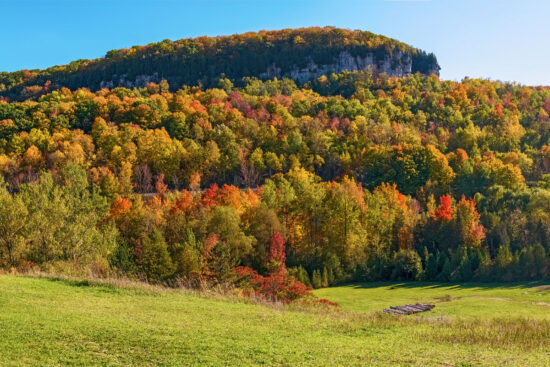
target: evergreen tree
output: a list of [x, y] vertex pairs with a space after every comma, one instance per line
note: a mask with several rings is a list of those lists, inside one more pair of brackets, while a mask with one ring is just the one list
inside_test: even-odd
[[439, 255], [438, 251], [437, 254], [427, 254], [426, 268], [425, 271], [426, 279], [429, 280], [436, 280], [438, 275], [438, 265], [437, 263]]
[[322, 287], [328, 287], [329, 285], [329, 281], [328, 272], [326, 267], [324, 267], [322, 273]]
[[444, 260], [443, 265], [438, 277], [440, 281], [447, 282], [451, 280], [451, 274], [452, 270], [451, 267], [451, 263], [448, 257], [449, 256], [443, 255]]
[[323, 287], [323, 281], [321, 273], [318, 269], [316, 269], [313, 271], [312, 278], [312, 286], [317, 289]]
[[296, 279], [297, 277], [297, 280], [304, 284], [308, 286], [311, 286], [311, 281], [309, 276], [307, 272], [303, 266], [299, 266], [298, 269]]
[[162, 234], [159, 230], [154, 230], [151, 234], [143, 239], [140, 249], [140, 254], [138, 260], [140, 269], [148, 280], [153, 282], [157, 282], [165, 280], [172, 276], [175, 268], [168, 251], [167, 245]]

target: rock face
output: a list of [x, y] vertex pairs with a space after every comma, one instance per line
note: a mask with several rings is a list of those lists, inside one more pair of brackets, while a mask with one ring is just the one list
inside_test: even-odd
[[[411, 75], [413, 66], [411, 57], [407, 54], [399, 51], [394, 52], [391, 57], [386, 55], [382, 58], [377, 58], [372, 52], [364, 56], [353, 56], [349, 51], [342, 51], [334, 58], [332, 63], [322, 64], [315, 63], [311, 57], [307, 58], [307, 63], [305, 67], [296, 66], [285, 71], [274, 62], [265, 71], [257, 76], [262, 79], [284, 78], [285, 77], [293, 79], [299, 83], [303, 83], [323, 75], [337, 74], [346, 71], [352, 71], [363, 70], [369, 68], [376, 72], [385, 73], [391, 76], [401, 77]], [[138, 75], [134, 78], [129, 77], [125, 74], [120, 75], [114, 75], [112, 80], [108, 81], [102, 81], [100, 87], [103, 88], [111, 88], [119, 86], [130, 88], [137, 87], [144, 87], [150, 82], [158, 83], [162, 79], [156, 72], [151, 75], [144, 74]], [[435, 74], [439, 75], [439, 70], [435, 65], [427, 74]]]
[[133, 88], [136, 87], [144, 87], [151, 82], [158, 83], [163, 79], [159, 77], [157, 71], [151, 75], [144, 74], [138, 75], [132, 80], [129, 80], [127, 74], [117, 75], [113, 75], [112, 80], [106, 81], [100, 81], [100, 89], [105, 88], [111, 89], [117, 87]]
[[[323, 75], [329, 75], [332, 73], [340, 73], [344, 71], [352, 71], [363, 70], [368, 68], [380, 73], [386, 73], [391, 76], [401, 77], [410, 75], [412, 72], [412, 59], [408, 54], [397, 51], [393, 53], [393, 57], [385, 56], [378, 60], [373, 53], [369, 53], [365, 56], [353, 56], [349, 51], [342, 51], [334, 59], [332, 63], [322, 64], [316, 64], [310, 56], [305, 67], [296, 66], [289, 70], [283, 71], [276, 63], [272, 63], [265, 72], [258, 75], [261, 79], [285, 78], [284, 77], [293, 79], [299, 83], [303, 83]], [[151, 75], [139, 75], [132, 79], [125, 74], [119, 76], [114, 75], [113, 80], [101, 82], [101, 88], [110, 88], [121, 86], [129, 88], [146, 86], [150, 82], [154, 82], [158, 83], [162, 79], [156, 72]], [[439, 70], [436, 67], [429, 72], [439, 74]]]
[[[410, 75], [412, 71], [412, 61], [409, 55], [399, 52], [395, 52], [392, 58], [387, 56], [378, 61], [373, 54], [368, 54], [364, 57], [358, 56], [352, 56], [348, 51], [342, 51], [334, 61], [333, 63], [320, 65], [316, 64], [310, 59], [306, 67], [301, 68], [297, 67], [287, 72], [282, 73], [280, 68], [273, 63], [264, 73], [260, 74], [261, 78], [267, 79], [287, 77], [302, 83], [322, 75], [328, 75], [332, 73], [340, 73], [345, 70], [350, 71], [362, 70], [367, 68], [371, 68], [375, 71], [393, 76], [401, 77]], [[432, 72], [438, 74], [438, 70], [434, 69]]]

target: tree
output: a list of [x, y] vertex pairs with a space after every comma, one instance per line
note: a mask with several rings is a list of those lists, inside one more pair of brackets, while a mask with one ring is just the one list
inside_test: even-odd
[[323, 287], [323, 281], [321, 273], [318, 269], [316, 269], [313, 271], [312, 280], [313, 281], [311, 281], [314, 288], [318, 289]]
[[106, 199], [100, 196], [97, 190], [90, 190], [85, 172], [79, 165], [67, 165], [60, 174], [62, 185], [55, 184], [51, 174], [44, 173], [37, 184], [22, 185], [21, 190], [21, 197], [28, 211], [28, 221], [29, 259], [39, 264], [53, 263], [58, 261], [65, 262], [70, 262], [74, 265], [79, 264], [83, 267], [100, 262], [106, 263], [108, 254], [116, 247], [117, 230], [113, 223], [105, 220], [109, 212], [109, 205]]
[[200, 255], [201, 244], [197, 242], [193, 232], [190, 228], [187, 228], [186, 233], [186, 238], [183, 244], [178, 244], [171, 246], [170, 250], [173, 261], [176, 268], [176, 275], [180, 277], [189, 278], [194, 278], [199, 276], [201, 271], [201, 253]]
[[240, 227], [241, 222], [238, 214], [234, 208], [226, 206], [216, 206], [213, 210], [207, 226], [207, 233], [216, 235], [221, 246], [226, 246], [229, 258], [230, 266], [235, 266], [244, 259], [250, 253], [253, 248], [254, 238], [245, 234]]
[[286, 274], [286, 267], [285, 263], [286, 257], [284, 241], [283, 236], [279, 232], [275, 232], [271, 238], [270, 243], [269, 256], [267, 262], [267, 267], [270, 273], [279, 274]]
[[35, 145], [31, 145], [24, 154], [23, 156], [23, 160], [24, 162], [28, 167], [37, 169], [41, 167], [43, 164], [43, 158], [41, 153]]
[[150, 235], [143, 238], [140, 248], [140, 254], [138, 258], [139, 267], [148, 281], [155, 282], [160, 282], [165, 280], [172, 276], [175, 269], [175, 267], [168, 251], [167, 245], [160, 231], [154, 230]]
[[448, 221], [453, 219], [454, 218], [453, 213], [452, 200], [450, 195], [446, 193], [446, 195], [440, 197], [440, 205], [434, 213], [436, 218], [442, 220], [447, 220]]
[[138, 192], [147, 193], [151, 192], [153, 188], [152, 183], [152, 174], [150, 169], [147, 164], [142, 164], [144, 165], [137, 166], [134, 171], [135, 180], [136, 184], [136, 188]]
[[23, 202], [19, 196], [11, 196], [3, 183], [0, 188], [0, 253], [3, 255], [0, 258], [4, 258], [9, 266], [17, 266], [19, 260], [24, 247], [27, 228], [28, 216], [28, 212]]
[[438, 270], [438, 261], [439, 253], [434, 254], [432, 253], [428, 253], [426, 262], [425, 271], [426, 279], [429, 280], [436, 280], [439, 273]]
[[119, 189], [118, 191], [123, 195], [127, 196], [133, 193], [132, 172], [132, 164], [128, 162], [122, 162], [121, 168], [118, 177]]
[[186, 122], [186, 115], [182, 112], [176, 112], [163, 118], [163, 125], [171, 137], [181, 140], [190, 137], [189, 128], [188, 124]]
[[402, 249], [395, 253], [393, 261], [394, 261], [394, 268], [392, 272], [392, 279], [399, 280], [417, 280], [421, 277], [422, 273], [422, 266], [421, 259], [417, 252], [413, 250], [408, 250]]
[[451, 280], [451, 272], [452, 272], [450, 260], [449, 260], [448, 256], [445, 255], [442, 257], [443, 261], [443, 265], [440, 273], [438, 279], [440, 281], [447, 282]]
[[21, 197], [29, 213], [28, 220], [28, 224], [30, 231], [28, 238], [30, 247], [28, 259], [39, 264], [46, 263], [60, 259], [63, 254], [61, 247], [59, 235], [64, 218], [67, 216], [68, 210], [61, 188], [54, 183], [53, 178], [50, 174], [43, 174], [37, 184], [22, 185], [21, 190]]
[[328, 271], [326, 267], [323, 267], [322, 276], [321, 274], [322, 283], [322, 287], [327, 287], [330, 285], [329, 282], [329, 276]]
[[85, 171], [77, 165], [67, 165], [60, 174], [64, 184], [61, 189], [63, 205], [66, 209], [60, 224], [62, 229], [58, 232], [58, 241], [63, 253], [62, 259], [90, 263], [98, 259], [106, 259], [108, 254], [115, 248], [118, 232], [112, 223], [107, 222], [100, 226], [99, 225], [108, 214], [109, 206], [107, 200], [99, 195], [98, 191], [90, 190]]
[[480, 215], [477, 211], [475, 202], [471, 199], [465, 199], [464, 194], [456, 207], [456, 219], [459, 233], [463, 244], [468, 247], [480, 247], [482, 241], [485, 237], [485, 229], [480, 222]]

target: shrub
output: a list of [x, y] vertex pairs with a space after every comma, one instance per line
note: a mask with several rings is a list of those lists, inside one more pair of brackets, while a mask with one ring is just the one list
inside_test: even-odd
[[421, 259], [417, 252], [413, 250], [408, 250], [400, 249], [394, 256], [394, 266], [391, 278], [395, 280], [416, 280], [420, 278], [422, 274], [422, 264]]

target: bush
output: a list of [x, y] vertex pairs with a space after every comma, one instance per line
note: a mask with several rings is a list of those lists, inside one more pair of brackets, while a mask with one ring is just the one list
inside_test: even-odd
[[391, 277], [394, 280], [417, 280], [421, 277], [423, 272], [421, 259], [417, 252], [413, 250], [408, 250], [400, 249], [394, 256], [394, 266]]

